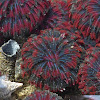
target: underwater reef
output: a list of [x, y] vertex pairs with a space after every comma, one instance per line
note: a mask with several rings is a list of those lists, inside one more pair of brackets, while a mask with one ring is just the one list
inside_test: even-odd
[[[37, 99], [44, 100], [67, 100], [69, 94], [80, 95], [100, 95], [100, 0], [0, 0], [0, 79], [4, 74], [8, 80], [7, 86], [9, 82], [20, 83], [24, 84], [18, 89], [13, 90], [15, 91], [10, 91], [11, 88], [9, 88], [10, 93], [9, 100], [39, 100]], [[0, 93], [2, 93], [2, 98], [6, 99], [3, 93], [2, 85], [6, 80], [4, 79], [0, 85]]]

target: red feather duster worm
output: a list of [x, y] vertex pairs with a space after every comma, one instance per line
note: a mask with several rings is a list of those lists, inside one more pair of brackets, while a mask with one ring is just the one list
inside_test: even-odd
[[45, 0], [13, 0], [15, 1], [11, 0], [1, 0], [0, 3], [0, 23], [1, 31], [5, 37], [11, 37], [22, 36], [30, 34], [30, 32], [38, 26], [42, 21], [48, 11], [50, 3], [49, 1]]
[[90, 36], [84, 37], [81, 31], [75, 27], [74, 26], [72, 23], [72, 22], [67, 21], [63, 23], [62, 24], [55, 28], [56, 29], [60, 31], [63, 31], [65, 33], [65, 37], [70, 40], [77, 42], [77, 44], [83, 47], [84, 49], [85, 50], [86, 50], [91, 47], [95, 47], [98, 42], [99, 41], [97, 41], [93, 39], [92, 40]]
[[93, 95], [95, 94], [100, 95], [100, 47], [94, 47], [89, 49], [88, 49], [86, 53], [87, 53], [85, 59], [84, 63], [82, 64], [81, 65], [79, 70], [78, 75], [79, 88], [83, 94], [88, 94]]
[[58, 27], [57, 26], [62, 24], [63, 22], [71, 20], [69, 19], [70, 17], [69, 18], [70, 14], [70, 11], [69, 13], [70, 7], [70, 3], [65, 2], [67, 1], [61, 0], [54, 0], [52, 3], [51, 1], [50, 8], [42, 23], [39, 27], [39, 31], [41, 28], [42, 30], [45, 29], [52, 28], [53, 30], [54, 27]]
[[75, 10], [73, 14], [72, 15], [72, 20], [74, 24], [75, 27], [81, 30], [82, 33], [84, 37], [86, 37], [90, 35], [91, 39], [93, 39], [99, 42], [100, 42], [100, 10], [99, 12], [100, 6], [100, 1], [98, 0], [93, 1], [95, 0], [78, 0], [76, 4], [75, 2]]
[[80, 62], [81, 56], [82, 48], [80, 46], [79, 47], [75, 41], [67, 40], [69, 39], [64, 38], [64, 34], [65, 35], [63, 31], [61, 32], [54, 29], [55, 30], [49, 29], [42, 31], [41, 35], [36, 36], [38, 37], [33, 38], [29, 38], [26, 43], [25, 42], [21, 51], [23, 62], [23, 63], [21, 66], [23, 73], [23, 77], [26, 75], [30, 76], [29, 77], [29, 82], [30, 80], [31, 84], [35, 84], [37, 86], [41, 88], [48, 89], [52, 91], [55, 91], [60, 90], [70, 85], [75, 85], [76, 78], [78, 70], [78, 66]]

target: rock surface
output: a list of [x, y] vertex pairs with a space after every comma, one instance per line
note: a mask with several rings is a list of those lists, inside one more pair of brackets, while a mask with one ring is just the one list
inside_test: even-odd
[[7, 77], [8, 76], [1, 76], [0, 79], [0, 100], [3, 99], [9, 98], [11, 95], [15, 90], [23, 85], [23, 83], [18, 83], [9, 81]]

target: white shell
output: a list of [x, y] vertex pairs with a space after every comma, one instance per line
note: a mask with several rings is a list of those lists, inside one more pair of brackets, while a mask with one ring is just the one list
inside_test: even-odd
[[91, 100], [100, 100], [100, 95], [85, 95], [83, 96]]
[[1, 100], [1, 98], [7, 98], [11, 96], [11, 92], [12, 94], [15, 90], [23, 85], [23, 83], [18, 83], [9, 81], [6, 76], [1, 76], [0, 78], [0, 100]]

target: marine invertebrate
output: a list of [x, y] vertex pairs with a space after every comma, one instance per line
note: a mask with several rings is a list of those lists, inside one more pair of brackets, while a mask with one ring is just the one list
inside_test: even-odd
[[62, 97], [59, 96], [55, 93], [54, 93], [47, 91], [36, 91], [34, 92], [29, 96], [24, 99], [25, 100], [63, 100]]
[[4, 43], [1, 47], [0, 54], [1, 52], [0, 57], [0, 70], [1, 70], [3, 74], [10, 74], [8, 75], [11, 81], [12, 80], [14, 79], [15, 71], [15, 65], [14, 67], [15, 63], [14, 65], [16, 58], [16, 54], [20, 48], [17, 42], [13, 40], [10, 39], [7, 43]]
[[65, 38], [64, 37], [64, 32], [60, 33], [59, 31], [50, 29], [48, 29], [43, 31], [42, 30], [42, 34], [34, 38], [30, 38], [23, 46], [22, 50], [21, 51], [23, 62], [22, 66], [21, 66], [23, 73], [23, 78], [25, 75], [29, 75], [30, 81], [31, 83], [36, 85], [37, 86], [41, 88], [50, 89], [51, 91], [55, 91], [60, 90], [66, 87], [68, 83], [68, 85], [73, 85], [75, 84], [76, 76], [78, 70], [78, 66], [77, 65], [79, 64], [81, 56], [80, 52], [81, 47], [77, 45], [78, 44], [74, 41], [70, 41]]
[[94, 1], [92, 0], [78, 0], [78, 2], [77, 2], [75, 7], [75, 11], [72, 16], [72, 19], [75, 27], [81, 30], [82, 33], [84, 37], [90, 36], [91, 38], [92, 39], [93, 39], [99, 42], [100, 40], [100, 33], [99, 35], [100, 31], [100, 25], [99, 27], [100, 23], [100, 17], [99, 19], [100, 14], [99, 9], [100, 9], [100, 5], [99, 0]]
[[82, 64], [81, 64], [78, 74], [79, 88], [82, 92], [84, 94], [99, 94], [100, 96], [100, 47], [91, 47], [93, 48], [89, 48], [86, 53], [87, 53], [85, 59], [84, 63]]
[[95, 0], [94, 2], [94, 0], [90, 0], [88, 6], [87, 5], [87, 10], [91, 15], [92, 19], [93, 18], [92, 22], [93, 20], [92, 25], [93, 29], [91, 30], [95, 30], [96, 34], [98, 32], [100, 32], [100, 1], [99, 0]]
[[9, 0], [5, 1], [7, 0], [1, 0], [0, 3], [0, 7], [1, 7], [0, 11], [1, 13], [0, 15], [2, 20], [0, 22], [1, 31], [5, 37], [11, 37], [28, 35], [31, 31], [39, 25], [48, 11], [49, 7], [49, 1], [45, 0], [14, 0], [16, 1]]
[[81, 45], [85, 50], [91, 47], [95, 47], [98, 42], [99, 41], [97, 41], [93, 39], [92, 40], [90, 36], [84, 37], [84, 36], [80, 30], [75, 27], [74, 26], [71, 22], [67, 21], [63, 23], [62, 24], [55, 28], [56, 29], [60, 31], [63, 31], [65, 33], [65, 37], [70, 40], [70, 39], [77, 42], [77, 44]]
[[61, 0], [56, 0], [53, 2], [51, 2], [50, 9], [49, 9], [47, 14], [44, 19], [41, 25], [40, 24], [40, 29], [45, 29], [52, 28], [56, 27], [66, 21], [67, 21], [71, 20], [69, 19], [70, 11], [69, 13], [70, 7], [68, 4], [70, 4], [65, 1]]

